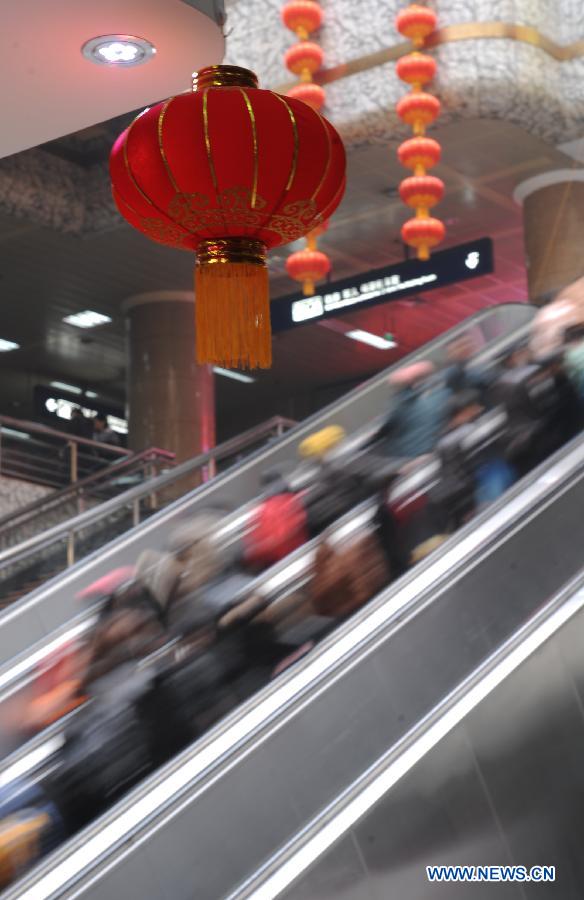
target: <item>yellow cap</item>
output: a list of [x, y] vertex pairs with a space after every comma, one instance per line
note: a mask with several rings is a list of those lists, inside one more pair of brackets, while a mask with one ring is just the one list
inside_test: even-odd
[[338, 426], [329, 426], [305, 439], [299, 446], [299, 452], [300, 456], [306, 458], [323, 456], [339, 444], [346, 436], [344, 429]]

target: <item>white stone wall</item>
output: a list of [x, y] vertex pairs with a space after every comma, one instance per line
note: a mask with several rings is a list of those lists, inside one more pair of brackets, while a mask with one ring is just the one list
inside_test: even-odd
[[16, 479], [4, 477], [0, 477], [0, 518], [41, 498], [53, 492], [51, 488]]
[[[537, 136], [556, 144], [581, 136], [584, 119], [584, 59], [560, 63], [543, 50], [508, 39], [485, 39], [444, 44], [436, 50], [440, 75], [435, 87], [445, 107], [441, 123], [460, 118], [500, 118], [513, 122]], [[406, 133], [393, 110], [396, 102], [405, 90], [397, 78], [393, 62], [328, 85], [326, 113], [340, 130], [348, 146], [387, 140]], [[227, 61], [255, 69], [263, 86], [276, 87], [291, 80], [282, 62], [284, 50], [293, 43], [294, 38], [280, 23], [280, 10], [285, 0], [234, 0], [228, 7]], [[496, 21], [532, 26], [554, 42], [565, 45], [584, 39], [584, 3], [580, 0], [441, 0], [433, 4], [439, 13], [441, 26]], [[394, 45], [402, 40], [394, 27], [394, 15], [407, 4], [404, 0], [320, 0], [327, 20], [318, 39], [325, 51], [327, 68]]]

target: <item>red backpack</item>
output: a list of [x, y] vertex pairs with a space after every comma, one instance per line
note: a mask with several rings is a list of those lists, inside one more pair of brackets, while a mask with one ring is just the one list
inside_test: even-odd
[[306, 512], [301, 498], [297, 494], [283, 493], [266, 499], [255, 509], [250, 529], [244, 540], [245, 552], [245, 561], [250, 567], [264, 569], [276, 563], [298, 548], [308, 540], [308, 533]]

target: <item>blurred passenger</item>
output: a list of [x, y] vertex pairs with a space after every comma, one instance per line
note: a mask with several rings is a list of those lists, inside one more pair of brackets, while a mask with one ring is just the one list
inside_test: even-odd
[[561, 351], [535, 362], [504, 372], [499, 379], [496, 389], [498, 401], [505, 409], [508, 419], [506, 431], [506, 455], [521, 478], [578, 433], [582, 423], [581, 405], [573, 385], [566, 373]]
[[505, 370], [511, 370], [520, 368], [530, 363], [530, 352], [527, 343], [521, 343], [517, 344], [510, 349], [501, 361], [502, 368]]
[[92, 421], [93, 429], [93, 440], [98, 442], [116, 446], [118, 446], [120, 442], [119, 437], [115, 431], [110, 428], [107, 416], [98, 412], [94, 417]]
[[390, 375], [389, 383], [396, 393], [393, 407], [386, 421], [376, 436], [385, 456], [401, 459], [410, 459], [431, 453], [445, 424], [447, 413], [447, 405], [451, 391], [443, 381], [435, 377], [435, 368], [431, 362], [423, 361], [410, 365]]
[[71, 416], [68, 429], [70, 433], [76, 437], [79, 437], [87, 439], [92, 439], [93, 435], [93, 430], [91, 421], [86, 417], [81, 409], [77, 407], [74, 407], [71, 412]]
[[36, 782], [18, 779], [0, 787], [0, 890], [21, 876], [41, 858], [53, 850], [65, 838], [65, 830], [61, 814], [55, 799], [48, 794], [46, 785]]
[[299, 447], [299, 454], [312, 465], [310, 482], [303, 493], [303, 501], [308, 515], [308, 529], [311, 537], [316, 536], [362, 502], [371, 498], [398, 475], [402, 461], [389, 460], [370, 446], [376, 438], [355, 443], [350, 440], [345, 441], [345, 432], [337, 426], [330, 426], [306, 439]]
[[470, 334], [464, 334], [451, 342], [447, 348], [447, 354], [448, 364], [443, 374], [448, 388], [453, 391], [473, 390], [478, 391], [482, 400], [492, 380], [487, 371], [470, 365], [472, 359], [476, 352], [476, 346]]
[[437, 533], [452, 533], [469, 519], [475, 511], [476, 503], [475, 491], [476, 479], [473, 463], [465, 447], [465, 442], [473, 423], [483, 412], [479, 392], [472, 390], [466, 390], [453, 395], [448, 404], [448, 413], [445, 433], [437, 443], [436, 452], [440, 461], [440, 472], [438, 480], [430, 492], [431, 508], [434, 513], [434, 522]]
[[337, 620], [341, 620], [349, 616], [379, 593], [390, 582], [390, 571], [377, 536], [370, 530], [347, 544], [340, 547], [331, 545], [330, 541], [324, 540], [320, 545], [316, 553], [310, 585], [310, 595], [315, 611], [320, 615]]
[[576, 393], [580, 407], [584, 407], [584, 325], [578, 325], [567, 330], [566, 337], [566, 345], [564, 353], [564, 370]]
[[[439, 454], [449, 443], [455, 457], [458, 456], [466, 474], [467, 490], [471, 493], [471, 481], [474, 482], [472, 506], [478, 511], [498, 499], [516, 480], [516, 472], [505, 456], [501, 441], [502, 433], [499, 419], [483, 415], [485, 410], [481, 402], [480, 394], [476, 391], [467, 391], [453, 396], [450, 407], [451, 413], [446, 437], [438, 446]], [[470, 516], [473, 510], [469, 501], [468, 514], [460, 519], [460, 524]]]

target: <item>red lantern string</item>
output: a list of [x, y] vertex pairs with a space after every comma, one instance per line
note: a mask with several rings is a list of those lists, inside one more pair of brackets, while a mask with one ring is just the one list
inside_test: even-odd
[[415, 248], [419, 259], [426, 260], [430, 257], [430, 250], [444, 239], [445, 227], [441, 221], [432, 217], [428, 211], [443, 198], [444, 184], [440, 179], [427, 175], [427, 170], [440, 161], [441, 149], [438, 142], [425, 136], [426, 128], [439, 117], [441, 106], [439, 100], [423, 88], [435, 77], [436, 64], [433, 58], [421, 52], [426, 40], [435, 31], [437, 19], [434, 11], [418, 4], [412, 4], [397, 15], [396, 26], [399, 32], [413, 43], [415, 51], [399, 59], [396, 68], [398, 77], [411, 87], [410, 93], [397, 102], [397, 112], [401, 119], [412, 128], [415, 137], [404, 142], [398, 149], [398, 158], [403, 166], [412, 170], [413, 176], [407, 178], [400, 184], [400, 195], [404, 203], [415, 210], [415, 217], [406, 222], [402, 229], [402, 237], [405, 243]]
[[[281, 15], [284, 25], [298, 37], [298, 42], [285, 52], [285, 66], [299, 78], [300, 82], [288, 91], [288, 95], [298, 100], [302, 100], [319, 113], [323, 107], [327, 98], [324, 89], [313, 82], [313, 75], [323, 66], [324, 54], [321, 47], [310, 39], [313, 32], [322, 26], [324, 15], [319, 3], [314, 0], [289, 0], [282, 9]], [[303, 285], [303, 293], [308, 296], [313, 295], [315, 291], [315, 282], [323, 279], [330, 272], [331, 264], [328, 256], [317, 249], [317, 237], [328, 227], [328, 223], [311, 232], [307, 237], [307, 248], [294, 252], [287, 258], [286, 269], [289, 276]]]

